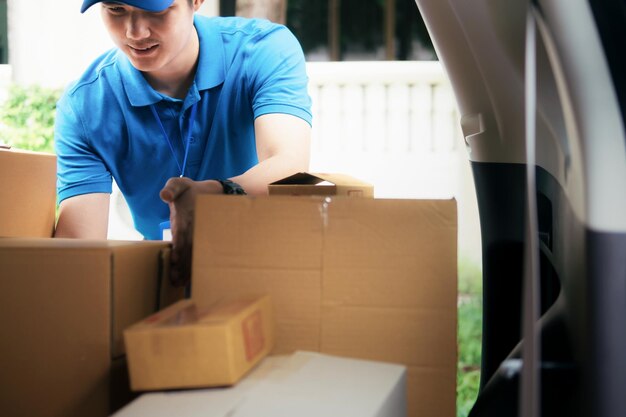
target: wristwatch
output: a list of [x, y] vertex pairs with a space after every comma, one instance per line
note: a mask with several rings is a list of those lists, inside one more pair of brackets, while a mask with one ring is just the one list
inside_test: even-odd
[[215, 180], [217, 181], [222, 185], [224, 194], [235, 195], [245, 195], [247, 194], [243, 188], [238, 184], [230, 180], [226, 179], [224, 180], [219, 179]]

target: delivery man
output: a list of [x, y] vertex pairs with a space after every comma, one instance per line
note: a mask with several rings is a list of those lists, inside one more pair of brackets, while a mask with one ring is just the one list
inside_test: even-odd
[[55, 129], [55, 145], [58, 158], [58, 197], [60, 208], [55, 236], [105, 239], [107, 235], [109, 199], [114, 178], [128, 203], [137, 230], [147, 239], [161, 239], [160, 224], [170, 219], [173, 236], [172, 279], [175, 284], [186, 284], [190, 276], [191, 237], [195, 196], [201, 193], [266, 195], [268, 183], [308, 168], [311, 125], [311, 102], [307, 92], [307, 78], [303, 53], [299, 43], [287, 28], [265, 20], [222, 17], [209, 18], [194, 14], [205, 0], [121, 0], [117, 1], [83, 0], [81, 12], [100, 2], [102, 20], [116, 47], [96, 59], [79, 79], [68, 88], [58, 102]]

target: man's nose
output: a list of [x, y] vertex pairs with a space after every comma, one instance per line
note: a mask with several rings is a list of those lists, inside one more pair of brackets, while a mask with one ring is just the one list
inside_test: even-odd
[[127, 22], [126, 33], [126, 38], [134, 40], [140, 40], [148, 38], [150, 35], [150, 31], [147, 19], [146, 19], [139, 13], [131, 13]]

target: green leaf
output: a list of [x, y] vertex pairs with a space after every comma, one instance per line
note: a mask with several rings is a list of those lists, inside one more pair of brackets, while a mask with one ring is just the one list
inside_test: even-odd
[[0, 107], [0, 140], [16, 148], [42, 152], [54, 153], [54, 126], [56, 105], [61, 93], [61, 89], [50, 89], [36, 85], [28, 86], [12, 85], [9, 90], [8, 97]]

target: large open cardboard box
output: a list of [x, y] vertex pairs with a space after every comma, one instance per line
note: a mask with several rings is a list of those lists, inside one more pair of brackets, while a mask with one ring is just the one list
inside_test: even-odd
[[56, 156], [52, 154], [40, 153], [17, 150], [0, 149], [0, 237], [52, 237], [55, 224], [56, 183]]
[[160, 307], [182, 297], [182, 290], [171, 288], [165, 278], [169, 261], [169, 245], [162, 242], [124, 242], [51, 239], [1, 238], [0, 243], [0, 291], [2, 298], [0, 308], [0, 414], [7, 416], [58, 416], [95, 417], [108, 415], [131, 399], [126, 370], [122, 332], [125, 328], [156, 311]]
[[455, 415], [456, 382], [457, 272], [457, 216], [455, 200], [397, 200], [313, 197], [284, 197], [200, 196], [196, 203], [192, 282], [192, 298], [200, 304], [208, 304], [222, 297], [259, 293], [270, 294], [273, 303], [276, 325], [275, 354], [287, 354], [299, 350], [317, 351], [328, 354], [402, 364], [408, 367], [407, 392], [409, 415], [451, 417]]

